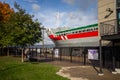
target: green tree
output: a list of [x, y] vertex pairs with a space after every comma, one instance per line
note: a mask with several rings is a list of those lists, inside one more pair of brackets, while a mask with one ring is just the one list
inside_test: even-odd
[[25, 10], [23, 10], [15, 1], [15, 5], [14, 5], [17, 11], [17, 12], [14, 13], [11, 17], [8, 25], [11, 26], [12, 30], [11, 28], [11, 32], [10, 34], [12, 37], [12, 41], [13, 45], [19, 45], [21, 46], [32, 45], [37, 42], [40, 42], [41, 40], [41, 27], [40, 29], [41, 23], [38, 22], [38, 20], [33, 20], [33, 16], [30, 15], [25, 12]]
[[[11, 31], [11, 36], [13, 36], [13, 45], [19, 45], [23, 47], [25, 46], [29, 45], [33, 45], [34, 43], [42, 41], [41, 40], [41, 27], [40, 29], [41, 24], [37, 21], [39, 20], [33, 20], [33, 16], [30, 15], [25, 12], [25, 10], [23, 10], [15, 1], [15, 4], [14, 5], [17, 11], [18, 12], [15, 12], [11, 17], [9, 26], [10, 24], [12, 28], [13, 26], [13, 29]], [[23, 48], [22, 49], [22, 62], [24, 61], [23, 58]]]

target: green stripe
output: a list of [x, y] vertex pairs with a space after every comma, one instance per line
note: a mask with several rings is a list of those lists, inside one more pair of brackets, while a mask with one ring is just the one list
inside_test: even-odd
[[89, 25], [80, 27], [67, 30], [59, 31], [54, 34], [57, 34], [67, 32], [78, 30], [85, 29], [93, 27], [98, 27], [98, 24], [91, 24], [93, 25]]

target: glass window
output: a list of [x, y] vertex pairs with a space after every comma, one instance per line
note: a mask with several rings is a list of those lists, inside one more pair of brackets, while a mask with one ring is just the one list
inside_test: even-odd
[[117, 14], [118, 18], [117, 16], [118, 20], [117, 18], [118, 22], [118, 27], [120, 30], [120, 25], [119, 27], [120, 23], [120, 9], [117, 9]]
[[120, 0], [117, 0], [117, 8], [120, 8]]
[[120, 10], [118, 13], [118, 17], [120, 20]]

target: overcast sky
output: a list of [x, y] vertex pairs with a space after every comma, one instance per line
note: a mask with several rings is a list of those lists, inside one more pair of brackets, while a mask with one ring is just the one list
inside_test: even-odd
[[[38, 19], [42, 24], [44, 26], [47, 28], [49, 27], [50, 28], [54, 28], [58, 27], [58, 26], [56, 19], [58, 11], [59, 13], [59, 26], [63, 27], [67, 26], [68, 27], [75, 27], [87, 25], [97, 23], [97, 0], [0, 0], [1, 1], [3, 2], [4, 1], [9, 4], [13, 9], [14, 5], [14, 1], [16, 1], [22, 8], [26, 10], [26, 12], [35, 16], [35, 19]], [[51, 43], [51, 42], [47, 37], [46, 35], [46, 43]]]

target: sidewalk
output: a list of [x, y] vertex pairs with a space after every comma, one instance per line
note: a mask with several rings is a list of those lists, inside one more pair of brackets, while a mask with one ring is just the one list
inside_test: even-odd
[[99, 70], [99, 68], [96, 68], [96, 70], [91, 66], [86, 65], [88, 66], [81, 65], [83, 64], [73, 63], [62, 61], [54, 61], [52, 62], [48, 62], [48, 63], [56, 66], [60, 66], [62, 68], [58, 71], [60, 72], [55, 73], [61, 76], [69, 78], [71, 80], [120, 80], [120, 74], [113, 74], [109, 71], [110, 70], [104, 69], [103, 70], [104, 75], [102, 76], [98, 76], [97, 70]]

